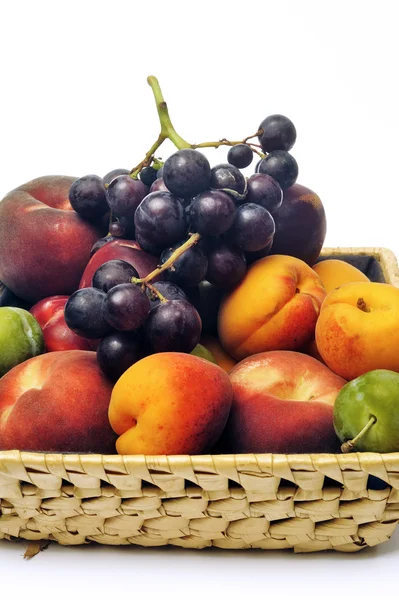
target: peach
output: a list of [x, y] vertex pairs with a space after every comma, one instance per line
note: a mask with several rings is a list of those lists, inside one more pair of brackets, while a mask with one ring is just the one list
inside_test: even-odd
[[358, 282], [344, 285], [338, 289], [329, 293], [324, 301], [316, 327], [316, 339], [317, 347], [324, 361], [331, 370], [347, 379], [353, 379], [369, 371], [377, 369], [385, 369], [399, 372], [399, 289], [390, 284], [369, 282], [364, 283]]
[[338, 259], [327, 259], [319, 262], [313, 266], [313, 270], [318, 274], [325, 288], [327, 293], [347, 283], [362, 282], [366, 282], [370, 281], [368, 277], [358, 269], [349, 263]]
[[78, 287], [80, 278], [90, 257], [90, 250], [95, 241], [104, 234], [103, 227], [97, 227], [82, 219], [72, 208], [68, 199], [69, 189], [75, 178], [59, 176], [45, 176], [31, 181], [10, 192], [0, 203], [0, 279], [16, 295], [32, 303], [51, 295], [69, 295]]
[[220, 366], [223, 370], [229, 373], [232, 369], [237, 363], [237, 361], [229, 355], [227, 353], [219, 342], [218, 338], [208, 335], [201, 337], [200, 343], [211, 353], [215, 359], [216, 364]]
[[108, 409], [112, 388], [112, 384], [102, 373], [97, 363], [95, 351], [72, 350], [44, 354], [28, 360], [15, 367], [0, 379], [0, 449], [7, 450], [15, 449], [27, 451], [71, 452], [115, 453], [115, 445], [116, 437], [110, 426], [108, 418]]
[[201, 358], [189, 354], [166, 352], [151, 355], [137, 362], [124, 373], [116, 383], [112, 393], [109, 411], [110, 424], [119, 437], [116, 444], [117, 452], [121, 454], [197, 454], [209, 451], [220, 436], [227, 421], [232, 399], [232, 390], [228, 375], [218, 366]]
[[339, 391], [347, 381], [332, 372], [325, 366], [313, 358], [297, 352], [285, 351], [271, 351], [252, 356], [240, 362], [229, 374], [233, 389], [233, 403], [228, 421], [218, 447], [218, 451], [236, 453], [305, 453], [338, 451], [339, 443], [334, 432], [333, 419], [333, 406]]
[[242, 282], [225, 298], [220, 307], [218, 324], [220, 341], [227, 352], [236, 359], [241, 359], [256, 353], [271, 350], [296, 350], [300, 348], [312, 338], [321, 303], [326, 295], [324, 288], [317, 274], [304, 262], [294, 257], [282, 255], [272, 255], [259, 260], [251, 266]]

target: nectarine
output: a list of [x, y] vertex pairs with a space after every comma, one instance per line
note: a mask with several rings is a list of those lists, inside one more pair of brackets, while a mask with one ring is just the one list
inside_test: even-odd
[[346, 381], [333, 373], [325, 366], [313, 358], [296, 352], [284, 351], [271, 351], [252, 356], [240, 362], [229, 374], [233, 389], [233, 403], [228, 421], [218, 447], [220, 452], [255, 453], [294, 453], [333, 452], [338, 451], [339, 445], [333, 428], [333, 408], [336, 396]]
[[95, 352], [76, 350], [45, 353], [15, 367], [0, 379], [0, 449], [7, 450], [15, 449], [28, 451], [114, 453], [116, 437], [110, 426], [107, 413], [113, 384], [107, 379], [98, 366]]
[[318, 274], [325, 288], [327, 293], [347, 283], [364, 282], [370, 281], [368, 277], [357, 268], [345, 261], [337, 259], [327, 259], [319, 262], [313, 266], [313, 270]]

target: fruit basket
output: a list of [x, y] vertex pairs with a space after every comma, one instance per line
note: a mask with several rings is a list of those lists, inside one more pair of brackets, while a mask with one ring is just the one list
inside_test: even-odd
[[[292, 549], [296, 552], [331, 550], [353, 552], [385, 542], [390, 538], [399, 520], [399, 453], [382, 454], [365, 452], [346, 454], [265, 454], [145, 456], [138, 455], [56, 454], [15, 451], [0, 451], [0, 539], [51, 540], [68, 546], [94, 542], [107, 545], [174, 546], [200, 549], [212, 546], [225, 549]], [[338, 257], [354, 264], [373, 280], [399, 286], [399, 271], [396, 258], [391, 251], [379, 248], [324, 248], [320, 258]]]

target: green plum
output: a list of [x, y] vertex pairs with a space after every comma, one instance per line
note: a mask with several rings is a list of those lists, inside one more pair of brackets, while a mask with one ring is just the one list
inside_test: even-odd
[[0, 307], [0, 377], [15, 366], [28, 359], [44, 352], [45, 350], [42, 331], [36, 319], [27, 311], [23, 309], [15, 307]]
[[399, 451], [399, 374], [391, 370], [377, 369], [364, 374], [346, 384], [340, 391], [336, 399], [334, 407], [334, 427], [337, 435], [343, 444], [341, 448], [344, 453], [351, 450], [383, 453]]
[[192, 350], [191, 354], [209, 361], [216, 364], [216, 361], [212, 353], [206, 348], [201, 344], [197, 344], [195, 348]]

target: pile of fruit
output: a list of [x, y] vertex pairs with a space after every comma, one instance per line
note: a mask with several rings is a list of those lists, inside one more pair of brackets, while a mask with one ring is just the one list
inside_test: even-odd
[[[327, 225], [323, 206], [317, 194], [296, 183], [299, 168], [290, 151], [296, 140], [296, 129], [288, 117], [273, 114], [262, 121], [255, 134], [241, 140], [190, 144], [175, 131], [157, 80], [150, 76], [161, 126], [159, 137], [136, 168], [112, 170], [103, 177], [89, 175], [78, 178], [57, 176], [40, 177], [10, 192], [0, 203], [0, 279], [3, 283], [0, 312], [0, 449], [107, 454], [178, 454], [262, 452], [291, 453], [366, 450], [382, 452], [399, 451], [399, 353], [399, 288], [370, 281], [360, 270], [341, 260], [319, 260]], [[228, 146], [227, 162], [212, 167], [200, 148]], [[174, 143], [178, 150], [164, 161], [154, 155], [166, 138]], [[242, 171], [254, 164], [254, 172], [247, 177]]]

